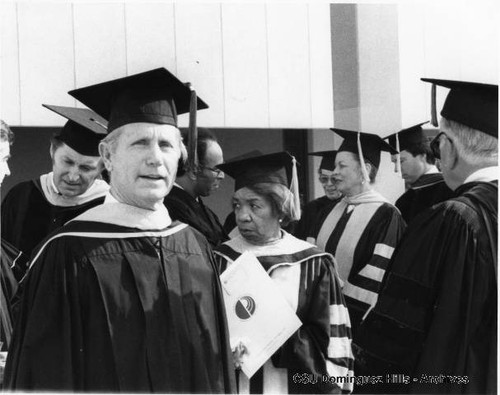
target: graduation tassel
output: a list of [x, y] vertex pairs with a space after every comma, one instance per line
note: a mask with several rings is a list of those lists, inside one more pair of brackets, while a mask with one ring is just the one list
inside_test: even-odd
[[197, 141], [198, 134], [196, 118], [197, 114], [197, 96], [196, 92], [192, 87], [190, 83], [185, 84], [191, 89], [190, 103], [189, 122], [189, 140], [187, 149], [188, 153], [187, 169], [194, 172], [198, 171]]
[[398, 151], [397, 155], [396, 164], [396, 173], [399, 173], [402, 177], [401, 170], [401, 161], [400, 150], [399, 133], [396, 133], [395, 137], [396, 141], [396, 150]]
[[370, 182], [368, 172], [367, 172], [365, 163], [362, 150], [361, 141], [361, 135], [358, 131], [357, 136], [357, 144], [360, 161], [361, 169], [364, 181], [368, 183]]
[[297, 168], [297, 163], [296, 159], [292, 155], [292, 177], [290, 186], [290, 190], [293, 196], [292, 195], [293, 202], [292, 200], [291, 220], [299, 220], [301, 216], [300, 197], [299, 192], [299, 188]]
[[436, 84], [432, 84], [431, 93], [431, 123], [434, 127], [438, 127], [437, 115], [436, 104]]

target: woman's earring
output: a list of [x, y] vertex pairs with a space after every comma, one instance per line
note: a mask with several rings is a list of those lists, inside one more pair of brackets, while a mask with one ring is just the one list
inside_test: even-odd
[[283, 221], [283, 219], [279, 219], [279, 223], [282, 223]]

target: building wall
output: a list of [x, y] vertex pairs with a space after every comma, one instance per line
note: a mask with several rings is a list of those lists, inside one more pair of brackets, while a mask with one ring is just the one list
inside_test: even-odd
[[[9, 124], [17, 126], [56, 126], [62, 124], [62, 119], [41, 107], [42, 103], [73, 106], [77, 103], [65, 93], [75, 88], [159, 67], [166, 67], [182, 80], [191, 82], [198, 93], [210, 105], [210, 109], [200, 112], [199, 125], [208, 127], [299, 128], [328, 127], [333, 123], [328, 4], [298, 3], [241, 3], [142, 2], [1, 2], [1, 115]], [[181, 121], [181, 127], [188, 121], [185, 116]]]
[[[73, 106], [78, 104], [66, 92], [77, 87], [162, 66], [168, 68], [185, 81], [190, 81], [211, 107], [199, 113], [199, 125], [214, 128], [222, 139], [227, 159], [235, 156], [243, 149], [258, 147], [269, 153], [283, 148], [281, 128], [309, 128], [308, 151], [334, 149], [341, 142], [327, 129], [333, 126], [385, 135], [430, 118], [430, 86], [419, 81], [422, 76], [473, 80], [483, 82], [498, 82], [498, 53], [499, 5], [495, 0], [454, 1], [329, 4], [325, 2], [274, 3], [112, 2], [86, 1], [48, 2], [0, 1], [0, 116], [13, 126], [61, 126], [64, 119], [42, 108], [41, 103]], [[28, 177], [41, 171], [38, 163], [48, 163], [48, 150], [39, 149], [39, 136], [22, 136], [16, 141], [13, 176], [4, 183], [2, 195], [17, 177]], [[394, 174], [388, 155], [384, 155], [376, 187], [392, 201], [402, 192], [403, 182]], [[314, 199], [323, 193], [316, 176], [319, 159], [309, 158], [309, 196]], [[447, 90], [439, 89], [438, 108], [442, 105]], [[187, 117], [181, 115], [180, 124], [186, 127]], [[246, 133], [242, 129], [254, 129], [259, 133]], [[218, 196], [229, 194], [232, 186], [228, 188]], [[214, 207], [221, 212], [226, 208]]]

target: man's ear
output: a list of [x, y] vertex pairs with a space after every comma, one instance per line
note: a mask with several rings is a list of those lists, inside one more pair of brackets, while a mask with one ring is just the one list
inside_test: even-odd
[[185, 174], [187, 174], [189, 179], [193, 181], [196, 181], [197, 180], [197, 176], [196, 173], [190, 170]]
[[49, 150], [52, 161], [54, 158], [54, 154], [56, 149], [53, 143], [50, 144], [50, 148]]
[[459, 157], [458, 151], [456, 147], [455, 143], [447, 139], [446, 144], [450, 145], [449, 146], [449, 150], [450, 154], [449, 153], [450, 159], [449, 164], [450, 164], [449, 168], [452, 169], [456, 167], [458, 165]]
[[112, 170], [111, 159], [111, 153], [109, 144], [108, 144], [104, 142], [100, 142], [98, 147], [99, 153], [103, 162], [104, 166], [108, 172]]

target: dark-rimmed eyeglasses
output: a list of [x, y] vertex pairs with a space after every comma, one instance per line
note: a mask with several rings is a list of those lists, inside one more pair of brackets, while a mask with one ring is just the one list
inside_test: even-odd
[[211, 171], [214, 175], [214, 177], [219, 178], [223, 176], [224, 174], [224, 172], [223, 171], [219, 169], [206, 166], [199, 166], [200, 170], [206, 170], [204, 169]]
[[323, 184], [327, 184], [330, 180], [330, 183], [334, 184], [335, 182], [335, 180], [333, 176], [320, 175], [319, 178], [320, 183]]
[[443, 132], [441, 132], [436, 135], [436, 137], [431, 141], [430, 146], [431, 150], [433, 154], [436, 159], [441, 159], [440, 148], [439, 149], [440, 143], [440, 139], [443, 134], [450, 142], [450, 143], [454, 143], [453, 142], [447, 134]]

